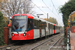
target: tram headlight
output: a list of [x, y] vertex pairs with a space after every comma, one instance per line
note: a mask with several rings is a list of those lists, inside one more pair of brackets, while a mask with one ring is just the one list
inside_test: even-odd
[[27, 34], [22, 35], [25, 36]]
[[24, 32], [23, 36], [26, 36], [26, 33]]
[[14, 33], [12, 33], [12, 36], [14, 36]]

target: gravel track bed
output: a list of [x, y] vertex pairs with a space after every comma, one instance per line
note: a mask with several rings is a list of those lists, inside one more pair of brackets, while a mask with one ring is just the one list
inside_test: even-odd
[[58, 42], [57, 44], [53, 46], [50, 50], [65, 50], [64, 47], [64, 43], [63, 36]]
[[31, 50], [50, 50], [50, 48], [55, 42], [56, 44], [56, 42], [61, 36], [62, 35], [58, 36], [57, 37], [50, 40], [42, 45], [39, 46]]

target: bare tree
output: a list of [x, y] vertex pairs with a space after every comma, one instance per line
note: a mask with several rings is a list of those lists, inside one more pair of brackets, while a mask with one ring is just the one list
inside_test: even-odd
[[3, 7], [2, 11], [4, 15], [5, 16], [10, 17], [15, 14], [23, 14], [32, 13], [33, 12], [32, 9], [31, 1], [29, 0], [10, 0], [10, 2], [3, 3]]

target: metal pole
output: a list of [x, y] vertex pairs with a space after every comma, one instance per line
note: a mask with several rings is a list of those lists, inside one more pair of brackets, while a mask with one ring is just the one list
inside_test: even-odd
[[47, 14], [47, 22], [48, 20], [48, 12]]

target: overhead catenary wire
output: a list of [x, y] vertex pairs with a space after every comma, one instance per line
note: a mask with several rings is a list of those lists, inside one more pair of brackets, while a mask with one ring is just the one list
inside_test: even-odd
[[58, 13], [56, 8], [52, 0], [51, 1], [53, 6], [58, 14], [58, 17], [60, 17], [59, 13]]
[[57, 16], [50, 8], [51, 7], [47, 6], [47, 4], [42, 0], [42, 1], [47, 7], [51, 12]]
[[[48, 14], [46, 13], [41, 9], [31, 0], [30, 1], [39, 9], [46, 15]], [[43, 2], [53, 14], [54, 14], [58, 17], [60, 16], [57, 15], [52, 11], [51, 10], [49, 7], [49, 6], [46, 5], [45, 2], [42, 0]], [[54, 6], [54, 4], [52, 5]], [[54, 8], [55, 8], [56, 7], [54, 7]]]
[[[52, 13], [53, 13], [59, 18], [60, 16], [52, 0], [51, 0], [52, 4], [55, 9], [57, 13], [57, 14], [52, 11]], [[41, 1], [47, 6], [49, 10], [51, 10], [43, 0]], [[60, 19], [58, 19], [58, 20], [59, 20]]]
[[[56, 11], [57, 12], [58, 12], [52, 0], [51, 0], [52, 4]], [[59, 14], [58, 13], [58, 15], [59, 15]]]
[[54, 9], [55, 7], [56, 12], [57, 10], [52, 0], [51, 1], [52, 2]]
[[[47, 7], [51, 12], [50, 6], [49, 8], [43, 0], [42, 1]], [[53, 12], [53, 11], [52, 10], [52, 12]]]
[[45, 14], [46, 14], [43, 10], [38, 7], [34, 2], [30, 0], [33, 4]]

